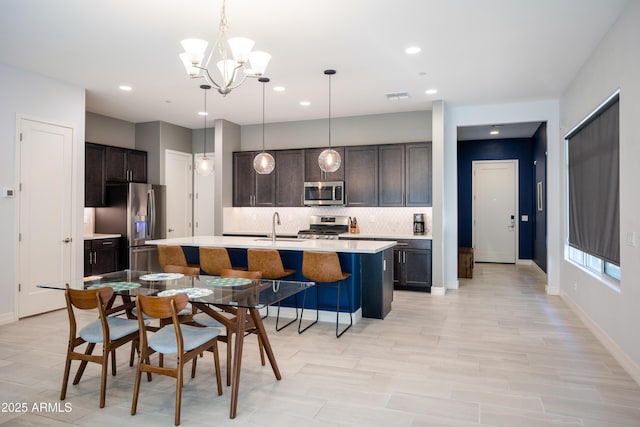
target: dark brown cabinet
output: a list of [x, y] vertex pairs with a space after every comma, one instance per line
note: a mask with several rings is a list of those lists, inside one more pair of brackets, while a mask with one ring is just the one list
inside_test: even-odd
[[394, 144], [392, 145], [382, 145], [378, 147], [379, 163], [378, 173], [379, 189], [379, 206], [404, 206], [405, 202], [405, 148], [404, 144]]
[[[274, 206], [276, 190], [275, 183], [275, 171], [270, 174], [257, 174], [253, 167], [253, 162], [256, 152], [235, 152], [233, 155], [233, 206], [238, 207], [262, 207]], [[274, 155], [273, 151], [268, 153]], [[278, 166], [276, 162], [276, 170]]]
[[431, 142], [418, 143], [383, 145], [379, 146], [379, 167], [378, 171], [379, 187], [379, 206], [432, 206]]
[[84, 240], [84, 275], [87, 276], [111, 272], [119, 270], [119, 238], [106, 238], [102, 239]]
[[289, 207], [298, 207], [303, 206], [303, 191], [305, 164], [305, 154], [304, 150], [281, 150], [275, 152], [275, 161], [276, 167], [274, 171], [275, 175], [276, 206]]
[[323, 148], [304, 149], [304, 160], [305, 164], [304, 171], [304, 181], [345, 181], [345, 151], [343, 147], [331, 147], [340, 154], [342, 161], [340, 168], [337, 171], [329, 173], [324, 172], [319, 168], [318, 158], [322, 151], [323, 151], [329, 147]]
[[106, 147], [98, 144], [86, 143], [85, 146], [85, 198], [84, 207], [102, 207], [106, 206]]
[[410, 240], [397, 240], [398, 244], [394, 248], [394, 289], [430, 292], [432, 272], [431, 271], [432, 262], [431, 245], [431, 240], [423, 239]]
[[143, 151], [127, 149], [116, 147], [107, 146], [106, 151], [106, 180], [110, 182], [147, 182], [147, 153]]
[[405, 167], [406, 171], [405, 182], [405, 206], [432, 206], [432, 142], [424, 142], [422, 143], [413, 143], [405, 145]]
[[348, 166], [345, 171], [346, 206], [378, 206], [378, 146], [351, 146], [345, 148], [345, 162]]

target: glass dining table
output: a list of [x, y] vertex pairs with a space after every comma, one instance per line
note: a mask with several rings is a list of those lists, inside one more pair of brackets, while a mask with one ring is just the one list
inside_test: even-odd
[[[215, 276], [185, 276], [179, 273], [160, 273], [144, 271], [124, 270], [95, 276], [90, 276], [67, 283], [42, 284], [38, 287], [65, 290], [67, 284], [74, 289], [92, 289], [108, 286], [114, 288], [114, 297], [109, 303], [106, 309], [108, 314], [126, 313], [131, 317], [131, 311], [135, 305], [132, 299], [137, 295], [171, 295], [177, 293], [186, 293], [191, 304], [214, 318], [224, 325], [229, 332], [235, 333], [231, 382], [230, 418], [235, 418], [237, 410], [241, 365], [245, 331], [251, 328], [258, 334], [277, 381], [282, 378], [263, 323], [259, 310], [270, 305], [275, 304], [308, 288], [314, 286], [314, 282], [306, 282], [262, 279], [258, 280], [235, 278], [223, 278]], [[115, 305], [116, 296], [122, 297], [122, 304]], [[223, 315], [230, 312], [234, 316]]]

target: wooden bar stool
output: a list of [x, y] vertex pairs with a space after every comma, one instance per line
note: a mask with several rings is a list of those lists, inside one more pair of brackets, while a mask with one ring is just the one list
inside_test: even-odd
[[351, 274], [342, 272], [341, 267], [337, 253], [333, 252], [323, 252], [303, 251], [302, 275], [309, 280], [315, 282], [316, 300], [316, 319], [312, 323], [301, 329], [307, 291], [305, 288], [302, 309], [297, 332], [301, 333], [305, 331], [310, 327], [318, 322], [319, 318], [319, 288], [337, 288], [336, 317], [336, 337], [338, 338], [347, 330], [352, 326], [353, 322], [351, 310], [351, 300], [350, 283], [348, 280], [346, 283], [348, 305], [347, 310], [349, 312], [350, 322], [348, 326], [339, 333], [340, 293], [341, 283], [351, 276]]
[[[263, 279], [278, 280], [296, 273], [296, 270], [284, 268], [280, 254], [276, 249], [254, 249], [247, 249], [248, 271], [261, 271]], [[296, 317], [291, 321], [280, 327], [279, 322], [280, 303], [278, 303], [278, 310], [276, 322], [276, 330], [279, 331], [298, 320], [297, 295], [296, 298]], [[268, 306], [267, 308], [267, 317], [268, 315]]]

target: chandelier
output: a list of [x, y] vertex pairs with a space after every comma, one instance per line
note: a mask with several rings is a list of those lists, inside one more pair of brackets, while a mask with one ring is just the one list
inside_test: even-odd
[[[193, 38], [182, 40], [181, 44], [185, 51], [180, 56], [188, 74], [192, 78], [203, 78], [221, 94], [225, 96], [244, 82], [247, 77], [257, 78], [263, 75], [271, 58], [271, 54], [261, 51], [253, 51], [254, 41], [244, 37], [236, 37], [228, 38], [228, 28], [225, 6], [226, 1], [223, 0], [217, 38], [205, 62], [204, 59], [208, 44], [205, 40]], [[217, 70], [210, 70], [209, 65], [214, 59]]]

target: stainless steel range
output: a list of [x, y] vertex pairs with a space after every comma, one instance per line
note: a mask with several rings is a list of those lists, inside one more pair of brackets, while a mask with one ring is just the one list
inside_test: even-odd
[[300, 230], [297, 236], [300, 239], [326, 239], [337, 240], [340, 234], [345, 233], [349, 231], [349, 217], [343, 216], [326, 216], [312, 215], [310, 218], [310, 229]]

